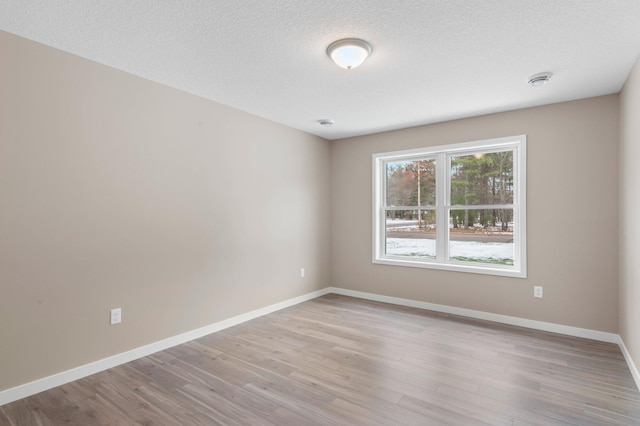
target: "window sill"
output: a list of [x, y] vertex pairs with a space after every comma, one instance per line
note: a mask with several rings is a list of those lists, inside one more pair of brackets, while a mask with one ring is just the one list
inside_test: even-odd
[[441, 270], [468, 273], [480, 274], [518, 278], [527, 278], [526, 270], [519, 270], [512, 267], [488, 266], [481, 266], [459, 263], [442, 263], [434, 261], [418, 260], [413, 260], [391, 257], [386, 257], [382, 258], [374, 258], [372, 263], [377, 264], [395, 266], [420, 268]]

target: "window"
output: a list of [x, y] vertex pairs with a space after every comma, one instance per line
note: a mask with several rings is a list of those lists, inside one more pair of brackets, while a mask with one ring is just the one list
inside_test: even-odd
[[430, 268], [526, 278], [526, 219], [525, 215], [526, 187], [526, 135], [403, 151], [373, 154], [373, 210], [373, 263]]

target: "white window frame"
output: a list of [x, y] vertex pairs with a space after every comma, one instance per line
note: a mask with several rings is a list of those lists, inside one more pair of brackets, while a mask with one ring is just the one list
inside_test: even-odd
[[[377, 264], [435, 269], [523, 278], [527, 278], [526, 233], [526, 134], [508, 137], [390, 152], [373, 154], [373, 263]], [[388, 162], [417, 160], [436, 157], [436, 259], [428, 259], [386, 255], [386, 210], [393, 206], [386, 206], [386, 166]], [[480, 264], [449, 259], [449, 210], [455, 210], [493, 208], [513, 208], [514, 232], [514, 265]], [[484, 206], [473, 205], [463, 206], [450, 204], [450, 155], [474, 154], [480, 152], [495, 152], [503, 150], [513, 150], [513, 174], [514, 184], [513, 204]], [[402, 206], [402, 210], [415, 210], [414, 206]]]

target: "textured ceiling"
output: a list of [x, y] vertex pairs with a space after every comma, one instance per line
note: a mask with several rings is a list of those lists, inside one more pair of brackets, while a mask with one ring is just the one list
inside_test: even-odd
[[[328, 139], [334, 139], [618, 92], [640, 52], [640, 0], [405, 0], [396, 2], [385, 0], [214, 0], [188, 1], [172, 0], [0, 0], [0, 29], [174, 87]], [[364, 38], [373, 46], [372, 56], [354, 71], [337, 68], [326, 55], [326, 48], [332, 41], [348, 37]], [[555, 75], [546, 86], [534, 88], [525, 84], [530, 74], [551, 70]], [[328, 129], [317, 124], [319, 119], [332, 119], [336, 123]]]

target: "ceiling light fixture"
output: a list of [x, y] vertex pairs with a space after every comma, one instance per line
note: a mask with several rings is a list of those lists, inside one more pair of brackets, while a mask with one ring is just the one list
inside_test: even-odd
[[331, 58], [339, 67], [347, 69], [352, 69], [357, 67], [362, 64], [367, 57], [371, 54], [372, 50], [371, 46], [362, 39], [349, 38], [336, 41], [330, 44], [327, 49], [327, 53]]
[[528, 81], [528, 84], [535, 87], [545, 85], [550, 79], [553, 75], [553, 73], [549, 72], [545, 72], [541, 73], [535, 74], [530, 77]]
[[334, 123], [334, 121], [332, 120], [327, 119], [323, 119], [318, 121], [320, 125], [321, 125], [324, 127], [331, 127]]

